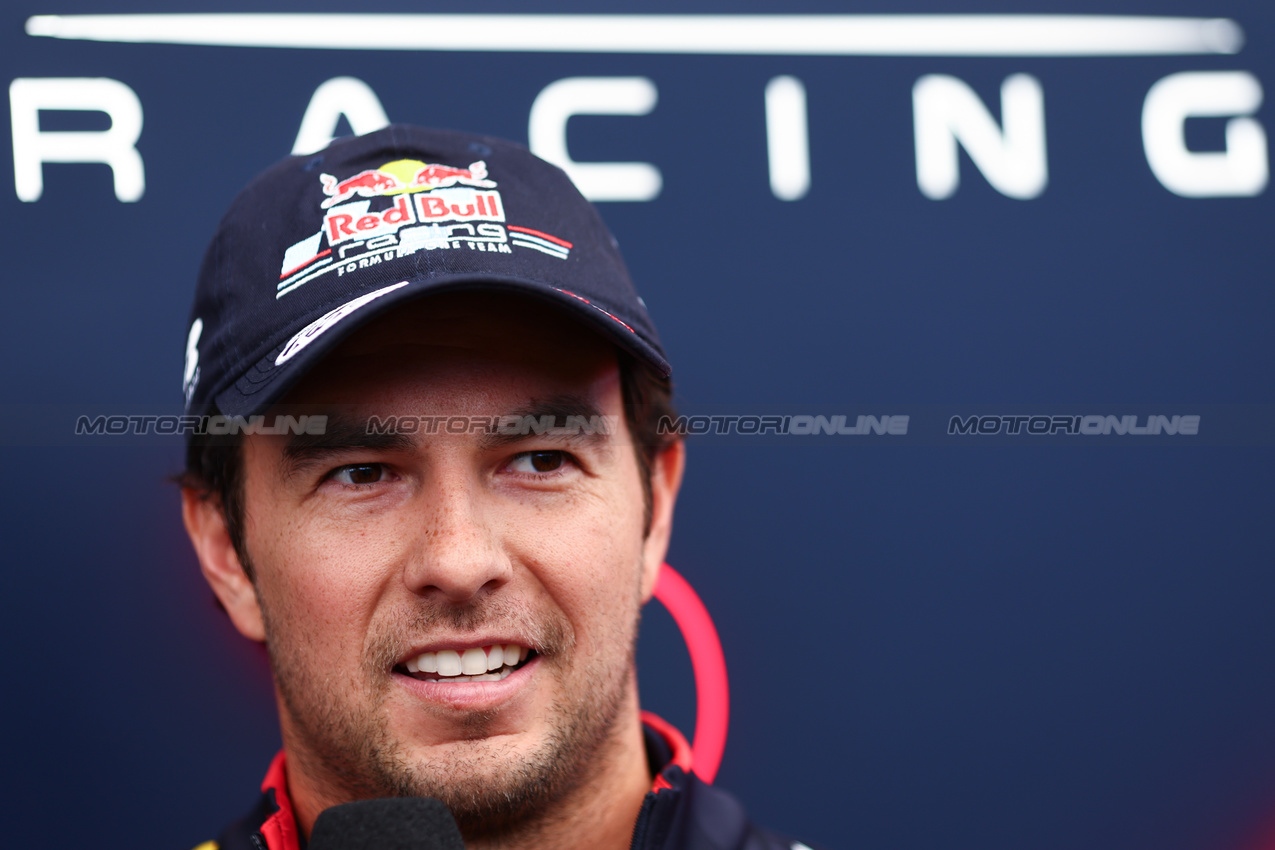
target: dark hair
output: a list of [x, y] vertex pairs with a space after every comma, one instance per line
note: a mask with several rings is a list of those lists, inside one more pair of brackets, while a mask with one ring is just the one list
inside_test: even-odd
[[[250, 579], [254, 578], [244, 539], [244, 502], [242, 450], [242, 434], [233, 433], [222, 435], [191, 435], [187, 445], [185, 471], [177, 478], [181, 488], [195, 490], [202, 499], [215, 499], [222, 512], [232, 545]], [[625, 352], [617, 352], [626, 425], [633, 440], [644, 497], [644, 528], [649, 532], [652, 515], [651, 473], [657, 454], [679, 438], [671, 429], [659, 429], [660, 419], [676, 419], [670, 380], [656, 375]], [[215, 408], [210, 414], [217, 415]]]

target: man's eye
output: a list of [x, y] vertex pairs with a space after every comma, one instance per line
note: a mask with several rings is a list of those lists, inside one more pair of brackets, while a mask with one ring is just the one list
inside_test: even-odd
[[566, 461], [566, 455], [564, 451], [536, 451], [523, 453], [514, 458], [510, 466], [514, 471], [524, 473], [546, 473], [553, 472], [561, 468]]
[[331, 474], [331, 478], [339, 483], [355, 485], [362, 485], [376, 483], [382, 480], [385, 476], [384, 467], [380, 464], [357, 464], [340, 467]]

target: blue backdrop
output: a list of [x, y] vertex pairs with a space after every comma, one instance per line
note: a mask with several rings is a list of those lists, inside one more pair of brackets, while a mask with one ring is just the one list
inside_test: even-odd
[[[1099, 52], [1092, 28], [1058, 56], [1028, 38], [1001, 51], [963, 39], [959, 21], [937, 26], [960, 50], [918, 47], [928, 18], [903, 22], [909, 42], [874, 55], [848, 48], [801, 56], [776, 27], [774, 49], [709, 50], [733, 36], [730, 13], [781, 11], [764, 3], [628, 4], [628, 12], [724, 14], [688, 53], [602, 45], [594, 53], [529, 43], [504, 51], [432, 49], [497, 21], [398, 50], [139, 43], [46, 37], [31, 15], [175, 11], [154, 3], [65, 2], [55, 7], [10, 3], [0, 17], [0, 72], [10, 86], [10, 133], [0, 133], [0, 225], [5, 233], [0, 338], [5, 578], [3, 636], [7, 652], [5, 830], [11, 845], [193, 847], [247, 807], [279, 741], [266, 661], [216, 610], [180, 527], [177, 491], [165, 478], [181, 466], [179, 437], [75, 435], [77, 417], [178, 411], [187, 316], [198, 261], [221, 213], [250, 176], [292, 150], [317, 88], [334, 77], [360, 80], [389, 120], [468, 129], [527, 142], [533, 106], [549, 85], [568, 78], [641, 78], [657, 98], [638, 114], [545, 118], [578, 163], [648, 162], [661, 176], [653, 199], [600, 202], [667, 346], [685, 414], [741, 417], [730, 433], [695, 435], [669, 561], [698, 589], [720, 629], [732, 682], [732, 727], [718, 783], [736, 793], [759, 822], [833, 848], [1065, 850], [1265, 850], [1275, 832], [1275, 600], [1272, 210], [1262, 88], [1275, 86], [1275, 10], [1258, 0], [1027, 4], [839, 4], [806, 0], [785, 14], [892, 12], [1223, 16], [1232, 23], [1192, 23], [1177, 49], [1138, 47], [1158, 29], [1146, 19]], [[691, 667], [669, 616], [650, 610], [639, 654], [643, 703], [690, 732], [695, 717]], [[748, 433], [750, 415], [878, 417], [856, 434]], [[80, 147], [114, 162], [52, 162], [59, 133], [96, 133]], [[588, 13], [590, 4], [485, 2], [470, 12]], [[367, 93], [348, 96], [338, 133], [367, 121]], [[271, 12], [342, 12], [337, 3], [279, 1]], [[384, 0], [361, 12], [451, 12]], [[907, 416], [905, 433], [873, 433], [882, 416]], [[136, 103], [143, 120], [135, 143], [123, 137]]]

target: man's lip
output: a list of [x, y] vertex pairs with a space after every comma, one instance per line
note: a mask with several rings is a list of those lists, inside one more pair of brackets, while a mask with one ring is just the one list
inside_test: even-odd
[[532, 684], [542, 661], [541, 657], [533, 656], [526, 663], [502, 680], [494, 682], [454, 681], [424, 681], [396, 671], [394, 678], [396, 682], [419, 698], [449, 706], [454, 709], [478, 710], [493, 709], [512, 700]]

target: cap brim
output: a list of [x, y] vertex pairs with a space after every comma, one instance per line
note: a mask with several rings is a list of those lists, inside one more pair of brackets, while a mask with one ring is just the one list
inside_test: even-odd
[[325, 356], [355, 331], [407, 301], [445, 292], [505, 292], [536, 297], [562, 310], [636, 358], [662, 377], [668, 377], [671, 369], [664, 357], [632, 328], [600, 306], [572, 292], [545, 283], [523, 279], [470, 273], [405, 281], [382, 290], [384, 294], [374, 297], [321, 329], [302, 342], [302, 347], [282, 362], [278, 362], [281, 354], [297, 341], [299, 334], [261, 359], [237, 381], [215, 396], [218, 411], [227, 416], [247, 416], [261, 413], [281, 400], [287, 392]]

